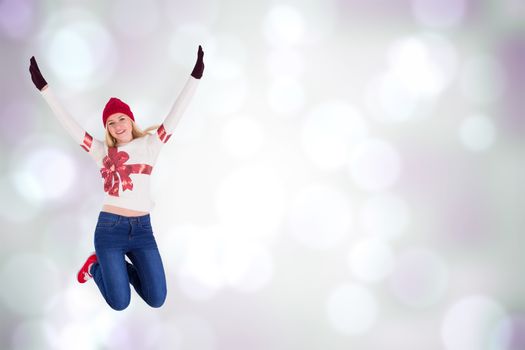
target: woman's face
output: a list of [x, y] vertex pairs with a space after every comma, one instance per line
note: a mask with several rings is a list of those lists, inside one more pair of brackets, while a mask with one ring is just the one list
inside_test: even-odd
[[113, 138], [117, 140], [117, 145], [127, 143], [133, 139], [132, 134], [132, 122], [130, 118], [126, 115], [122, 113], [116, 113], [108, 117], [107, 121], [106, 126], [110, 134]]

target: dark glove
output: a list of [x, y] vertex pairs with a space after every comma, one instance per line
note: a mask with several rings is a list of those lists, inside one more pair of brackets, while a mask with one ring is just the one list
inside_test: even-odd
[[204, 53], [201, 46], [199, 45], [198, 53], [198, 57], [195, 65], [193, 70], [191, 74], [194, 78], [199, 79], [202, 77], [204, 69], [203, 57]]
[[31, 78], [34, 84], [37, 88], [37, 89], [41, 91], [47, 84], [46, 80], [43, 77], [40, 71], [34, 56], [32, 56], [30, 60], [30, 65], [29, 70], [31, 74]]

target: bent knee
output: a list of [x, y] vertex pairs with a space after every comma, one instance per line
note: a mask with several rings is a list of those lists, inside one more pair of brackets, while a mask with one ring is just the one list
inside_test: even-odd
[[152, 297], [151, 297], [146, 301], [148, 305], [154, 308], [158, 308], [162, 306], [165, 302], [166, 297], [166, 293], [160, 293], [156, 295]]
[[121, 311], [125, 309], [129, 306], [130, 302], [130, 299], [128, 298], [126, 299], [122, 299], [115, 301], [111, 301], [113, 302], [108, 301], [108, 305], [113, 309], [117, 311]]

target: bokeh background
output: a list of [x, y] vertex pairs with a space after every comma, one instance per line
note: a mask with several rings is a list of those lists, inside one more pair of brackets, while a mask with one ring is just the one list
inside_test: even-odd
[[[293, 0], [271, 1], [206, 0], [190, 1], [81, 1], [0, 0], [1, 75], [0, 94], [0, 221], [0, 349], [130, 349], [251, 350], [296, 349], [525, 350], [525, 238], [524, 137], [525, 127], [525, 3], [521, 0]], [[101, 175], [89, 156], [69, 137], [32, 84], [28, 70], [30, 56], [35, 55], [45, 77], [71, 115], [95, 137], [102, 139], [101, 112], [109, 97], [116, 96], [129, 103], [141, 127], [161, 123], [192, 70], [199, 43], [204, 47], [206, 68], [196, 94], [173, 137], [162, 152], [153, 175], [155, 207], [151, 213], [155, 233], [166, 267], [169, 295], [162, 309], [151, 309], [133, 292], [131, 306], [121, 313], [109, 309], [92, 281], [83, 286], [76, 282], [76, 272], [93, 249], [93, 233], [103, 197]]]

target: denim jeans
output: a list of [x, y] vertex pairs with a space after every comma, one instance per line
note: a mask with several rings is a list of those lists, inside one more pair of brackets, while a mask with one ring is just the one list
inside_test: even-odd
[[[115, 310], [123, 310], [130, 304], [130, 283], [147, 304], [153, 307], [159, 307], [163, 305], [167, 294], [165, 274], [162, 262], [152, 229], [149, 215], [134, 217], [128, 217], [100, 211], [95, 233], [94, 242], [98, 262], [92, 265], [91, 273], [100, 291], [108, 304]], [[125, 260], [125, 256], [129, 257], [130, 263]]]

